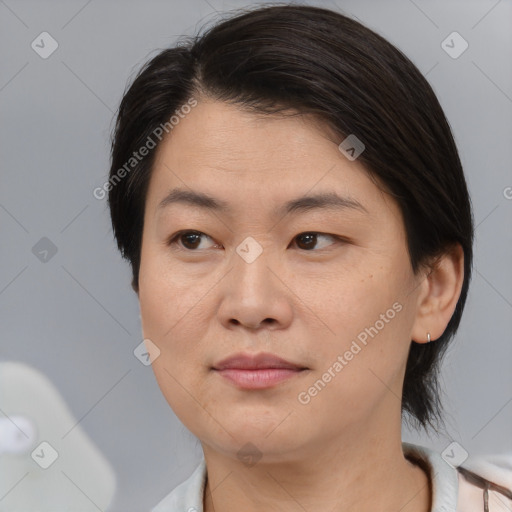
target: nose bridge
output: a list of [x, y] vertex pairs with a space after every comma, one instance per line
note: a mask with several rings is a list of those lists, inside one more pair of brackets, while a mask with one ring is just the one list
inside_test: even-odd
[[269, 244], [248, 235], [236, 248], [235, 265], [233, 279], [243, 287], [248, 287], [252, 293], [260, 293], [269, 286], [269, 282], [272, 278], [272, 274], [269, 269], [271, 262], [272, 250]]

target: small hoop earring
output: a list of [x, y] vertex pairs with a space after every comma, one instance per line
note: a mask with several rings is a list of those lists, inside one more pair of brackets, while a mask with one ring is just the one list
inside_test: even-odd
[[427, 343], [430, 343], [431, 341], [431, 337], [429, 332], [427, 332]]

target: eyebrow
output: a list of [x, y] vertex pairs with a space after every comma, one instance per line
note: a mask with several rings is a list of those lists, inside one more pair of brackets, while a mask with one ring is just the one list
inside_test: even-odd
[[[337, 210], [335, 211], [350, 209], [359, 211], [369, 213], [367, 209], [360, 202], [355, 199], [347, 197], [343, 197], [334, 192], [325, 192], [310, 195], [306, 195], [289, 201], [272, 211], [275, 216], [283, 216], [289, 214], [293, 214], [301, 213], [317, 209], [326, 210]], [[214, 211], [226, 214], [232, 213], [232, 209], [227, 202], [213, 197], [201, 192], [187, 190], [176, 188], [168, 193], [160, 202], [157, 207], [157, 212], [172, 204], [178, 203], [191, 205], [209, 211]]]

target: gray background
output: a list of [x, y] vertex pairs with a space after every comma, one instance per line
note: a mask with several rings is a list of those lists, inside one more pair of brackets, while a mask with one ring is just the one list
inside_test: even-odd
[[[109, 140], [114, 115], [128, 80], [155, 51], [174, 44], [180, 34], [194, 34], [203, 23], [216, 20], [219, 12], [250, 4], [209, 0], [125, 2], [117, 1], [0, 1], [0, 141], [0, 220], [1, 224], [0, 269], [1, 360], [24, 361], [45, 373], [56, 385], [77, 419], [115, 468], [119, 486], [111, 511], [148, 510], [192, 471], [202, 453], [199, 443], [179, 422], [159, 392], [150, 367], [143, 366], [132, 353], [142, 339], [137, 298], [130, 288], [130, 270], [118, 253], [112, 237], [106, 202], [95, 199], [91, 191], [104, 183], [108, 172]], [[399, 47], [425, 74], [438, 96], [455, 134], [473, 201], [476, 228], [475, 273], [461, 327], [442, 368], [448, 431], [435, 439], [404, 430], [404, 439], [442, 450], [454, 439], [472, 455], [512, 450], [512, 269], [512, 202], [511, 198], [512, 116], [511, 1], [384, 1], [338, 0], [307, 3], [332, 8], [355, 17]], [[60, 45], [48, 59], [42, 59], [31, 49], [31, 43], [43, 31], [49, 32]], [[452, 31], [459, 32], [470, 46], [457, 60], [449, 57], [440, 44]], [[31, 249], [42, 237], [48, 237], [59, 250], [48, 262], [40, 262]]]

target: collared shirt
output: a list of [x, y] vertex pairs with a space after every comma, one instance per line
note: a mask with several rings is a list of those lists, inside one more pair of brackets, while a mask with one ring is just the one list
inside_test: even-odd
[[[403, 442], [402, 444], [404, 455], [419, 464], [428, 472], [432, 489], [432, 512], [484, 512], [486, 509], [484, 505], [485, 491], [478, 484], [470, 481], [455, 467], [449, 464], [438, 452], [426, 447]], [[203, 500], [207, 473], [204, 457], [191, 476], [178, 486], [155, 507], [151, 512], [203, 512]], [[492, 481], [497, 484], [512, 490], [512, 461], [508, 458], [503, 457], [500, 463], [487, 461], [479, 465], [474, 463], [471, 468], [472, 472], [480, 470], [477, 474]], [[489, 512], [512, 512], [512, 500], [500, 492], [490, 489], [488, 493], [487, 508]]]

